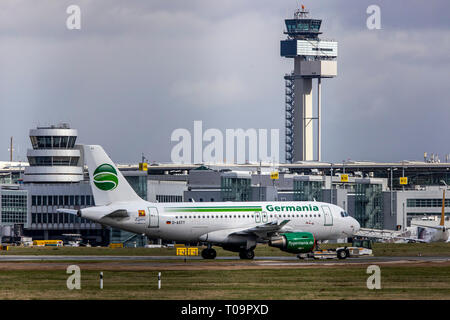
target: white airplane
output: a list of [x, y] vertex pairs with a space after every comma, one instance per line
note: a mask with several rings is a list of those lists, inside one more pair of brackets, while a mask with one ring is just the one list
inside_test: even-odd
[[328, 203], [304, 201], [284, 202], [243, 202], [179, 203], [154, 203], [142, 200], [134, 191], [101, 146], [84, 145], [84, 155], [88, 168], [95, 206], [77, 210], [57, 209], [61, 212], [68, 212], [101, 224], [140, 234], [144, 234], [151, 238], [188, 243], [199, 242], [207, 244], [207, 248], [202, 251], [201, 256], [206, 259], [214, 259], [216, 255], [213, 245], [238, 253], [241, 259], [253, 259], [256, 243], [267, 243], [284, 251], [296, 254], [313, 251], [316, 241], [340, 239], [353, 236], [360, 228], [359, 223], [338, 206]]
[[[412, 225], [418, 227], [418, 233], [417, 235], [418, 239], [423, 240], [422, 242], [449, 242], [449, 229], [445, 225], [445, 189], [443, 189], [443, 195], [441, 211], [441, 217], [439, 225], [435, 226], [429, 225], [423, 225], [419, 224], [414, 221], [411, 222]], [[420, 234], [423, 233], [423, 236]]]
[[409, 228], [416, 228], [416, 237], [407, 237], [403, 236], [401, 231], [385, 230], [370, 229], [366, 228], [361, 228], [357, 235], [372, 238], [393, 241], [416, 242], [426, 243], [437, 242], [450, 242], [449, 233], [450, 235], [449, 228], [445, 226], [445, 188], [443, 194], [440, 224], [435, 226], [416, 223], [413, 219], [411, 222], [411, 226], [407, 229], [412, 230]]

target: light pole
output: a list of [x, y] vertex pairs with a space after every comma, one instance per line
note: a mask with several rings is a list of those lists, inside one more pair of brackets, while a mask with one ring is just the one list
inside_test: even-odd
[[333, 163], [331, 163], [330, 176], [330, 203], [333, 204]]
[[444, 180], [440, 180], [441, 183], [443, 183], [445, 187], [444, 186], [443, 191], [442, 208], [442, 214], [444, 217], [445, 219], [445, 191], [448, 187], [445, 181]]

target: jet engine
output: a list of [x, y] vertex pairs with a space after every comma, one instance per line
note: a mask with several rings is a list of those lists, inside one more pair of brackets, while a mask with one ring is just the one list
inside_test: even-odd
[[306, 232], [295, 232], [291, 233], [283, 233], [278, 236], [272, 237], [269, 241], [269, 246], [278, 248], [283, 251], [291, 253], [306, 253], [310, 252], [314, 249], [315, 245], [315, 239], [312, 233]]

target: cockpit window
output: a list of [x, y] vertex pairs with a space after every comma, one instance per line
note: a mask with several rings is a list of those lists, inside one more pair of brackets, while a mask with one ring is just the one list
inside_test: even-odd
[[343, 217], [348, 217], [349, 216], [347, 212], [343, 211], [341, 213], [342, 218]]

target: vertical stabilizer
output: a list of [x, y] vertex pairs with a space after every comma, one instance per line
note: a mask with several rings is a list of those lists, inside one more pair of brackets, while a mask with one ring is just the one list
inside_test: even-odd
[[96, 206], [104, 205], [108, 205], [115, 202], [133, 201], [142, 200], [135, 192], [101, 146], [97, 145], [84, 145], [83, 147], [85, 160], [88, 167], [90, 182]]

